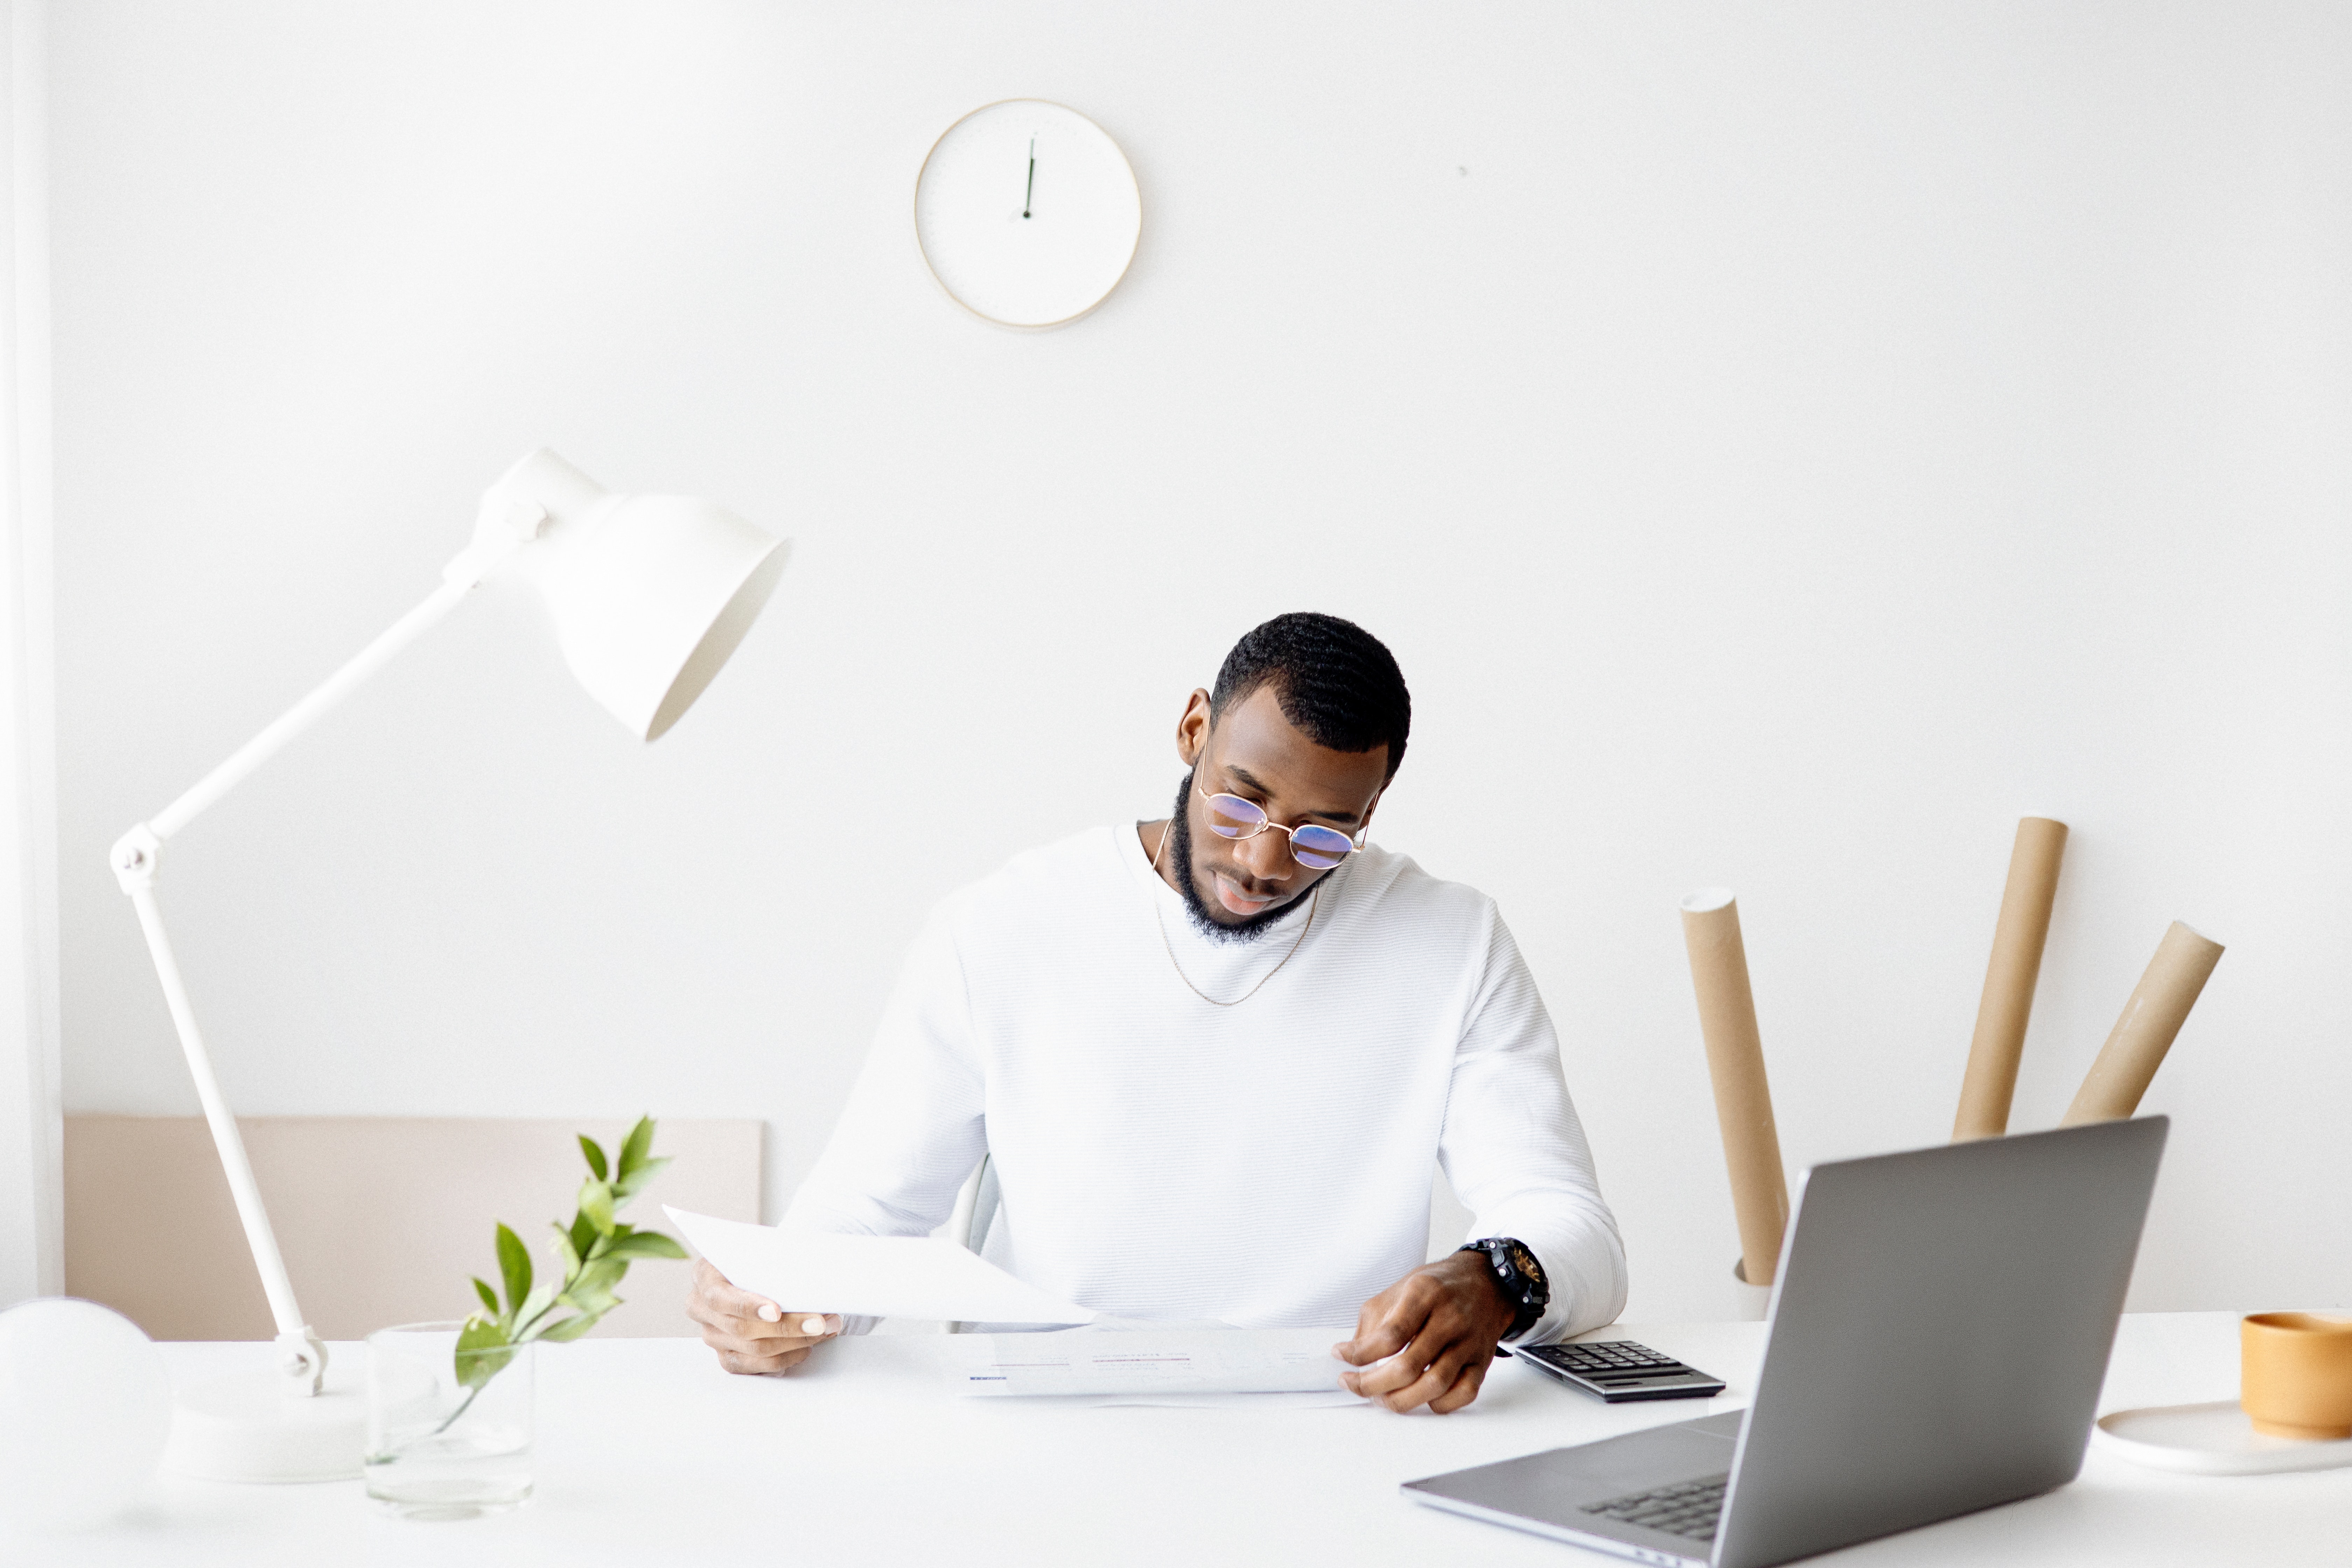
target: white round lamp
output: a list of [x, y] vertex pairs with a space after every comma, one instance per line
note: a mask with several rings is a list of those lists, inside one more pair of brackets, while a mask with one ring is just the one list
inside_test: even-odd
[[493, 549], [520, 535], [532, 542], [513, 552], [508, 572], [530, 581], [548, 604], [566, 661], [583, 688], [635, 735], [651, 742], [667, 731], [703, 691], [740, 642], [774, 587], [787, 560], [788, 547], [711, 501], [686, 497], [612, 495], [551, 452], [541, 450], [521, 460], [486, 492], [477, 521], [476, 550]]
[[345, 1373], [329, 1384], [326, 1348], [300, 1313], [231, 1111], [221, 1095], [162, 919], [154, 887], [162, 846], [461, 603], [472, 589], [492, 576], [527, 581], [547, 604], [566, 662], [589, 695], [644, 741], [657, 739], [674, 726], [734, 652], [772, 591], [787, 558], [786, 545], [708, 500], [612, 494], [548, 450], [520, 460], [483, 494], [470, 544], [444, 569], [442, 585], [310, 694], [165, 809], [123, 836], [112, 848], [111, 868], [136, 909], [278, 1331], [268, 1369], [187, 1389], [180, 1399], [167, 1461], [176, 1471], [212, 1479], [289, 1481], [333, 1479], [360, 1473], [363, 1424], [357, 1381]]
[[137, 1500], [155, 1473], [172, 1420], [172, 1389], [163, 1358], [140, 1328], [107, 1308], [78, 1300], [39, 1299], [0, 1311], [0, 1521], [20, 1531], [72, 1530], [101, 1522]]

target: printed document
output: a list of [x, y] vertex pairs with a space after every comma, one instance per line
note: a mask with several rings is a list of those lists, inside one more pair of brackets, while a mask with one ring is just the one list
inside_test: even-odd
[[735, 1285], [773, 1300], [788, 1311], [999, 1323], [1054, 1325], [1091, 1323], [1098, 1315], [1019, 1279], [951, 1241], [938, 1237], [883, 1237], [770, 1227], [694, 1214], [665, 1205], [665, 1211], [688, 1242]]
[[1347, 1330], [1255, 1330], [1125, 1322], [1046, 1333], [1009, 1333], [964, 1335], [956, 1358], [961, 1391], [974, 1395], [1084, 1394], [1094, 1395], [1268, 1394], [1316, 1394], [1339, 1396], [1333, 1403], [1358, 1403], [1338, 1382], [1347, 1366], [1331, 1353], [1334, 1342], [1348, 1337]]

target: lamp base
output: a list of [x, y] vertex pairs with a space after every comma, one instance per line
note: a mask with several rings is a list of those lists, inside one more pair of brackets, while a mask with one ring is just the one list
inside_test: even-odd
[[328, 1375], [325, 1387], [314, 1396], [289, 1395], [283, 1377], [267, 1371], [191, 1384], [177, 1394], [163, 1464], [171, 1472], [192, 1479], [247, 1482], [284, 1483], [349, 1479], [362, 1474], [365, 1433], [365, 1396], [358, 1377]]

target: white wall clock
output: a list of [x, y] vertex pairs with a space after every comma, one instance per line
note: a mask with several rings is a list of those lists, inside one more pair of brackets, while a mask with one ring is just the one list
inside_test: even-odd
[[989, 105], [961, 118], [938, 139], [919, 174], [915, 200], [916, 237], [930, 271], [950, 297], [984, 320], [1005, 327], [1036, 330], [1062, 325], [1088, 313], [1111, 293], [1128, 270], [1139, 242], [1142, 205], [1133, 172], [1120, 149], [1100, 127], [1070, 109], [1041, 100], [1011, 100]]

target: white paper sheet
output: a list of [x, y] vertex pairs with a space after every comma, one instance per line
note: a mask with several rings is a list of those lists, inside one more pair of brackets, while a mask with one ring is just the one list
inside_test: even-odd
[[1084, 1324], [1097, 1314], [1029, 1285], [947, 1239], [933, 1237], [880, 1237], [774, 1228], [693, 1214], [665, 1205], [665, 1212], [689, 1243], [735, 1285], [774, 1300], [788, 1311], [1006, 1323]]
[[956, 1363], [960, 1391], [976, 1395], [1186, 1396], [1273, 1394], [1334, 1394], [1353, 1403], [1338, 1380], [1347, 1366], [1331, 1354], [1331, 1348], [1348, 1331], [1162, 1327], [1122, 1324], [1051, 1333], [966, 1335]]
[[1145, 1392], [1118, 1394], [1059, 1396], [1056, 1405], [1085, 1408], [1145, 1408], [1231, 1409], [1260, 1412], [1331, 1408], [1372, 1408], [1373, 1401], [1338, 1388], [1327, 1391], [1206, 1394], [1174, 1392]]

